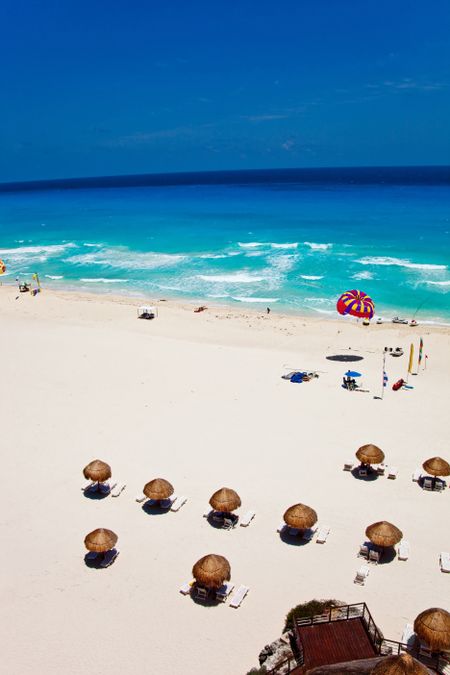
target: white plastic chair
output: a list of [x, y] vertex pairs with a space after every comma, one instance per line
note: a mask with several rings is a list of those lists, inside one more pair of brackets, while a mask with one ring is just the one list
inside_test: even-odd
[[249, 510], [244, 515], [240, 520], [240, 526], [245, 527], [247, 527], [255, 516], [255, 511]]
[[441, 552], [440, 555], [440, 563], [441, 571], [446, 573], [450, 573], [450, 554], [447, 552]]
[[360, 585], [364, 585], [370, 570], [367, 566], [361, 566], [359, 570], [357, 571], [356, 576], [354, 580], [354, 583], [356, 583]]
[[408, 541], [402, 540], [400, 543], [398, 550], [398, 559], [404, 561], [408, 560], [410, 553], [410, 545]]
[[243, 585], [241, 585], [232, 597], [230, 603], [230, 607], [237, 608], [239, 607], [246, 596], [250, 589], [247, 587]]
[[319, 544], [325, 543], [330, 532], [330, 528], [328, 527], [321, 527], [319, 530], [316, 540], [316, 543], [321, 543]]

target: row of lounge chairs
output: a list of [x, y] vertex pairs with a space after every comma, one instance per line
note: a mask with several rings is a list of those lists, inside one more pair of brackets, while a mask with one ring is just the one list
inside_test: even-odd
[[309, 528], [305, 530], [299, 530], [295, 528], [290, 527], [283, 521], [278, 525], [277, 532], [280, 534], [287, 534], [290, 536], [298, 536], [300, 533], [302, 538], [305, 542], [313, 540], [317, 533], [316, 543], [324, 544], [326, 542], [331, 530], [331, 528], [327, 526], [316, 527], [314, 528]]
[[153, 505], [158, 505], [160, 508], [170, 510], [176, 512], [180, 510], [183, 505], [187, 502], [187, 497], [183, 496], [173, 495], [168, 499], [162, 500], [157, 501], [149, 499], [144, 495], [140, 494], [135, 497], [135, 501], [139, 503], [147, 502], [150, 506]]
[[242, 517], [234, 514], [223, 514], [213, 509], [208, 509], [203, 513], [203, 517], [207, 519], [222, 525], [222, 529], [232, 529], [239, 523], [241, 527], [248, 527], [252, 521], [256, 514], [256, 512], [252, 510], [247, 511]]
[[97, 490], [102, 494], [106, 496], [110, 495], [111, 496], [117, 498], [124, 491], [126, 487], [126, 483], [110, 482], [99, 483], [88, 481], [81, 487], [81, 491], [85, 493], [88, 492], [93, 492]]
[[[362, 477], [367, 476], [369, 472], [376, 473], [381, 476], [386, 475], [390, 479], [395, 479], [398, 474], [398, 468], [394, 466], [389, 466], [382, 464], [372, 465], [370, 469], [364, 465], [359, 465], [358, 471], [358, 475]], [[343, 469], [345, 471], [352, 471], [356, 466], [353, 459], [345, 462]]]
[[[220, 588], [215, 591], [211, 591], [203, 587], [196, 585], [194, 580], [183, 584], [180, 588], [180, 593], [184, 595], [189, 595], [194, 594], [195, 599], [204, 601], [208, 600], [213, 593], [213, 599], [225, 603], [230, 596], [235, 587], [231, 582], [225, 582]], [[240, 585], [231, 597], [229, 606], [233, 608], [239, 608], [250, 589], [244, 585]]]
[[444, 490], [446, 486], [446, 481], [442, 479], [433, 477], [425, 472], [419, 466], [412, 475], [412, 481], [414, 482], [421, 483], [424, 490], [440, 491]]

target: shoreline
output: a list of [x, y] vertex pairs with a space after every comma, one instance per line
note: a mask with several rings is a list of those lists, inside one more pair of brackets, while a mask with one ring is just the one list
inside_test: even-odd
[[[406, 324], [396, 324], [388, 319], [383, 319], [383, 324], [378, 324], [372, 319], [370, 326], [363, 326], [362, 321], [352, 317], [342, 317], [336, 311], [333, 315], [328, 313], [311, 310], [309, 314], [293, 310], [289, 310], [284, 306], [276, 303], [270, 306], [271, 312], [267, 316], [265, 303], [248, 303], [252, 305], [262, 306], [260, 311], [254, 306], [245, 306], [245, 303], [237, 302], [233, 304], [226, 302], [217, 302], [217, 299], [199, 298], [186, 299], [175, 295], [168, 295], [164, 298], [155, 298], [146, 293], [135, 293], [126, 291], [119, 293], [97, 290], [78, 289], [74, 286], [66, 286], [59, 288], [50, 288], [41, 282], [42, 293], [65, 298], [95, 300], [103, 301], [135, 307], [145, 304], [154, 305], [158, 307], [164, 306], [190, 312], [194, 308], [203, 304], [207, 307], [206, 314], [214, 312], [221, 315], [233, 315], [233, 318], [244, 319], [249, 315], [253, 317], [276, 318], [317, 324], [322, 322], [337, 324], [344, 326], [352, 325], [367, 329], [376, 326], [378, 330], [382, 326], [396, 328], [414, 328]], [[418, 320], [418, 325], [414, 329], [441, 329], [445, 332], [450, 332], [450, 323], [435, 321], [431, 319]], [[17, 288], [16, 282], [1, 282], [0, 288]], [[27, 293], [21, 294], [17, 291], [19, 298], [30, 295]]]

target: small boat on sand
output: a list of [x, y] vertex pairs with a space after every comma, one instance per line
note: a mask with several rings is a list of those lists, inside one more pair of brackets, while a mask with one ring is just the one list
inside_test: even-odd
[[419, 324], [418, 323], [415, 319], [412, 319], [409, 324], [409, 326], [414, 327], [415, 327]]
[[376, 324], [379, 325], [383, 324], [383, 321], [381, 317], [378, 317], [376, 321]]
[[408, 320], [407, 319], [403, 319], [398, 317], [394, 317], [392, 320], [392, 323], [400, 324], [404, 324], [406, 325], [408, 324]]

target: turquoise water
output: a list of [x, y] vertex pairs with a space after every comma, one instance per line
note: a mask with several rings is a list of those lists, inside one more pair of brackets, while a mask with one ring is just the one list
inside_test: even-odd
[[145, 295], [151, 298], [171, 297], [257, 307], [336, 316], [335, 303], [339, 294], [350, 288], [359, 288], [370, 294], [376, 303], [376, 315], [387, 317], [402, 313], [409, 319], [419, 307], [418, 319], [450, 323], [450, 246], [450, 189], [443, 183], [402, 184], [401, 178], [386, 184], [374, 183], [350, 184], [328, 179], [321, 181], [279, 181], [269, 173], [264, 181], [245, 183], [232, 178], [220, 184], [180, 184], [106, 188], [52, 189], [0, 193], [0, 256], [7, 266], [6, 282], [38, 272], [45, 287]]

